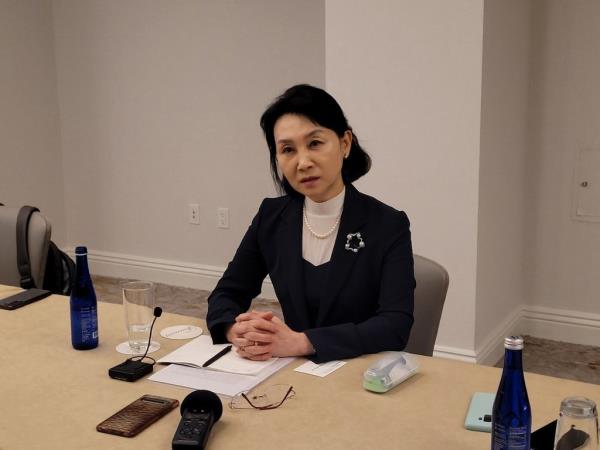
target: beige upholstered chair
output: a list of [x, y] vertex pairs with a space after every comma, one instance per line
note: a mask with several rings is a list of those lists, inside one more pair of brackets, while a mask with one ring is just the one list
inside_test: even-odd
[[432, 356], [449, 282], [449, 275], [443, 266], [427, 258], [414, 254], [414, 268], [416, 283], [414, 302], [414, 322], [409, 340], [404, 351], [428, 356]]
[[[20, 208], [0, 206], [0, 284], [20, 286], [20, 277], [17, 260], [17, 233], [16, 229], [17, 219]], [[32, 276], [35, 287], [39, 288], [43, 287], [44, 276], [51, 232], [51, 225], [41, 213], [35, 211], [30, 218], [28, 226], [28, 249]]]

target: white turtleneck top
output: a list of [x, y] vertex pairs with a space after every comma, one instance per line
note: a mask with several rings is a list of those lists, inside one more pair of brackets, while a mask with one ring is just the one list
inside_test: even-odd
[[[306, 218], [314, 232], [318, 234], [324, 234], [328, 232], [334, 224], [342, 212], [345, 194], [345, 186], [341, 193], [326, 202], [317, 203], [306, 197], [304, 203], [306, 214]], [[327, 238], [319, 239], [313, 235], [304, 222], [303, 217], [302, 246], [302, 255], [305, 260], [316, 266], [326, 263], [331, 259], [333, 248], [339, 228], [339, 222], [333, 232]]]

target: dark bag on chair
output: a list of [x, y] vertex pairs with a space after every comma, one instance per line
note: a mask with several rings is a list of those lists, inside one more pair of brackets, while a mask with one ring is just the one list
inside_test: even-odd
[[[70, 295], [75, 276], [75, 271], [76, 267], [74, 262], [67, 254], [62, 252], [51, 240], [49, 244], [43, 283], [42, 288], [56, 294], [66, 295]], [[17, 258], [19, 270], [21, 277], [21, 287], [25, 289], [35, 287], [32, 278], [29, 257], [29, 253], [27, 248], [28, 238], [28, 225], [31, 215], [40, 209], [29, 206], [24, 206], [20, 209], [17, 221]]]
[[64, 295], [70, 295], [75, 276], [76, 267], [74, 262], [67, 254], [63, 252], [51, 241], [49, 245], [48, 253], [45, 272], [43, 285], [43, 289], [48, 290], [54, 293]]

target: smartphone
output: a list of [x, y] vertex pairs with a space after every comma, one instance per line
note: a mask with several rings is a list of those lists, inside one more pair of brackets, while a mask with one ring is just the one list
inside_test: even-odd
[[492, 410], [496, 394], [494, 393], [477, 392], [473, 394], [469, 407], [465, 421], [465, 428], [469, 430], [485, 432], [491, 432], [492, 424]]
[[100, 432], [126, 437], [131, 437], [135, 436], [150, 425], [168, 413], [179, 405], [179, 400], [157, 396], [149, 395], [144, 395], [128, 405], [96, 426], [96, 430]]
[[46, 290], [32, 288], [18, 293], [5, 298], [0, 301], [0, 309], [13, 310], [42, 299], [52, 294], [51, 292]]
[[531, 450], [554, 450], [554, 442], [557, 423], [557, 420], [555, 420], [542, 427], [532, 433], [530, 442]]

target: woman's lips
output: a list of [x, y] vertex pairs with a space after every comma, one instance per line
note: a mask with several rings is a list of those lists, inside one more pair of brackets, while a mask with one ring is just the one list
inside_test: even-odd
[[319, 177], [308, 177], [301, 180], [301, 184], [306, 187], [312, 187], [316, 184], [319, 179]]

